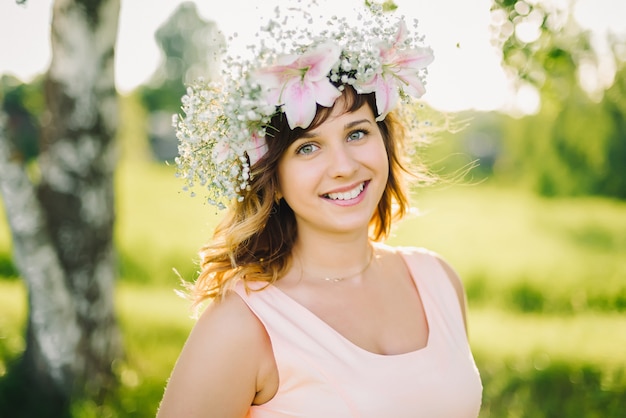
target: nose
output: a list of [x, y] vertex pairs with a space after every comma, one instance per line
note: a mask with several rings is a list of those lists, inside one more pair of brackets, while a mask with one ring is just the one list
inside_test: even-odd
[[331, 148], [330, 157], [328, 163], [330, 177], [349, 177], [358, 170], [359, 164], [355, 154], [355, 149], [343, 140], [341, 143], [337, 144]]

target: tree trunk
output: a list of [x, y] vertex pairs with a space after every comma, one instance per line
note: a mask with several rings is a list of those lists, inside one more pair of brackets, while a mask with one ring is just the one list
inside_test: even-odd
[[114, 53], [120, 4], [120, 0], [55, 0], [51, 31], [52, 61], [47, 75], [45, 91], [47, 112], [44, 118], [42, 151], [39, 158], [40, 178], [38, 185], [34, 187], [20, 163], [12, 159], [7, 139], [0, 134], [0, 183], [13, 240], [14, 257], [18, 268], [28, 287], [29, 312], [26, 349], [21, 366], [34, 399], [39, 395], [61, 408], [45, 415], [52, 416], [67, 408], [73, 396], [98, 397], [115, 382], [111, 364], [122, 352], [113, 306], [115, 271], [113, 240], [114, 206], [113, 176], [117, 158], [114, 141], [118, 108], [114, 80]]

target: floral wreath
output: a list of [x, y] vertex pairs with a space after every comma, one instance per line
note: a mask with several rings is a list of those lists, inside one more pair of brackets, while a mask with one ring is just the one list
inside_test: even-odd
[[[324, 23], [329, 27], [318, 36], [313, 36], [309, 28], [299, 23], [296, 29], [288, 29], [287, 20], [281, 20], [279, 11], [259, 33], [260, 47], [248, 47], [255, 57], [252, 61], [227, 56], [221, 82], [199, 81], [189, 87], [182, 99], [183, 116], [175, 115], [173, 120], [178, 140], [177, 175], [185, 180], [187, 190], [198, 185], [208, 190], [208, 202], [222, 208], [234, 200], [243, 201], [251, 180], [250, 166], [258, 162], [267, 152], [266, 138], [272, 139], [267, 131], [273, 116], [283, 112], [291, 129], [298, 127], [306, 129], [315, 117], [317, 105], [331, 107], [348, 84], [359, 94], [375, 93], [377, 121], [383, 120], [401, 101], [406, 103], [425, 94], [426, 67], [434, 60], [431, 49], [423, 44], [423, 38], [416, 34], [410, 35], [403, 17], [392, 21], [390, 12], [383, 12], [381, 5], [373, 5], [354, 16], [357, 26], [351, 26], [346, 18], [334, 16]], [[298, 10], [313, 28], [313, 20], [309, 13]]]

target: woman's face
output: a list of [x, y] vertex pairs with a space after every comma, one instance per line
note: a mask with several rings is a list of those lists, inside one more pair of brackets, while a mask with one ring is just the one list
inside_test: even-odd
[[295, 214], [299, 237], [309, 231], [336, 233], [367, 230], [371, 218], [386, 187], [389, 168], [387, 156], [382, 136], [369, 105], [365, 105], [351, 113], [345, 113], [343, 99], [339, 97], [329, 117], [322, 124], [307, 132], [291, 144], [280, 158], [278, 164], [278, 177], [280, 193]]

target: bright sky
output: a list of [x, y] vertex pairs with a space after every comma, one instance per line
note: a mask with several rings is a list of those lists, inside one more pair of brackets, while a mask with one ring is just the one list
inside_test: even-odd
[[[434, 49], [436, 60], [429, 68], [427, 93], [423, 98], [437, 109], [452, 111], [467, 109], [488, 110], [507, 108], [515, 102], [500, 66], [498, 57], [490, 44], [489, 24], [491, 0], [396, 0], [400, 13], [411, 19], [418, 18], [427, 42]], [[146, 81], [155, 70], [160, 60], [160, 52], [154, 40], [154, 32], [184, 0], [122, 0], [118, 41], [116, 52], [116, 74], [118, 90], [127, 92]], [[2, 0], [0, 4], [0, 72], [13, 74], [26, 81], [35, 75], [45, 71], [50, 60], [49, 33], [52, 0], [29, 0], [26, 6], [18, 6], [11, 0]], [[270, 15], [274, 6], [280, 0], [195, 0], [202, 18], [216, 22], [227, 37], [236, 32], [242, 45], [254, 43], [253, 35], [259, 25], [259, 17]], [[626, 0], [578, 0], [576, 15], [582, 25], [600, 32], [610, 29], [626, 34]], [[334, 14], [361, 4], [363, 0], [317, 0], [321, 5]]]

